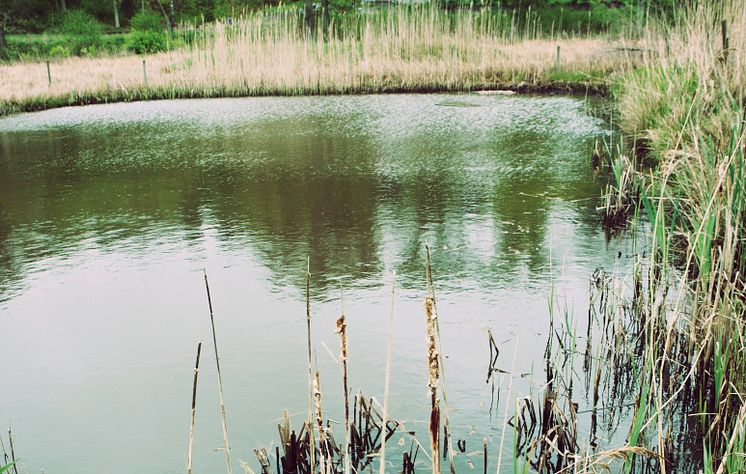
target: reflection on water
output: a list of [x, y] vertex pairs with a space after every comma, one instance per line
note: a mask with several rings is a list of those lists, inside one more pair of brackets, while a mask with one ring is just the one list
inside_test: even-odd
[[[424, 244], [431, 245], [440, 300], [454, 424], [479, 445], [502, 421], [486, 416], [489, 393], [483, 379], [488, 350], [486, 328], [508, 349], [519, 337], [528, 344], [543, 340], [546, 329], [546, 300], [552, 280], [581, 311], [589, 274], [598, 266], [614, 267], [618, 241], [607, 249], [594, 208], [602, 185], [591, 173], [588, 156], [595, 139], [607, 133], [604, 124], [586, 114], [584, 101], [575, 98], [463, 96], [474, 107], [438, 106], [452, 96], [398, 96], [240, 99], [142, 103], [57, 110], [0, 119], [0, 332], [5, 335], [0, 350], [5, 385], [14, 389], [0, 400], [0, 419], [13, 421], [23, 456], [33, 471], [74, 472], [125, 472], [131, 466], [143, 472], [182, 472], [187, 430], [191, 355], [198, 337], [208, 335], [199, 270], [206, 267], [213, 281], [234, 447], [243, 459], [253, 458], [249, 448], [268, 445], [276, 436], [276, 419], [284, 408], [300, 413], [304, 410], [303, 291], [307, 258], [312, 272], [318, 364], [326, 378], [329, 411], [340, 398], [336, 365], [325, 349], [336, 352], [332, 322], [341, 309], [340, 294], [350, 321], [352, 385], [381, 396], [389, 274], [396, 270], [400, 286], [392, 400], [395, 412], [417, 430], [426, 415], [422, 304]], [[212, 375], [204, 369], [195, 468], [218, 473], [223, 459], [212, 450], [221, 443]], [[528, 372], [541, 351], [527, 351], [518, 365]]]

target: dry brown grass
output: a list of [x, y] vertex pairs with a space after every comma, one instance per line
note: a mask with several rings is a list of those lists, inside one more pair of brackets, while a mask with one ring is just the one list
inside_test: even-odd
[[[446, 14], [428, 6], [416, 10], [394, 9], [386, 16], [374, 15], [340, 27], [346, 34], [333, 35], [328, 41], [306, 34], [299, 18], [291, 14], [255, 13], [229, 25], [218, 23], [187, 32], [196, 38], [189, 47], [142, 58], [134, 55], [102, 58], [70, 58], [51, 64], [52, 84], [48, 83], [45, 63], [20, 63], [0, 66], [0, 112], [38, 109], [79, 103], [181, 97], [355, 93], [407, 91], [452, 91], [502, 87], [523, 90], [559, 89], [581, 91], [589, 88], [596, 92], [605, 88], [609, 73], [620, 68], [629, 58], [614, 51], [613, 45], [604, 38], [555, 39], [516, 34], [491, 23], [480, 13]], [[561, 48], [561, 71], [555, 71], [556, 46]], [[147, 86], [143, 76], [143, 58], [147, 66]]]

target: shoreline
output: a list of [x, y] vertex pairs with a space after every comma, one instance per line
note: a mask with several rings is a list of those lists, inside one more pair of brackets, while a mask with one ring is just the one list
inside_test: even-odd
[[54, 97], [41, 100], [37, 99], [21, 102], [12, 102], [0, 101], [0, 119], [25, 113], [38, 112], [66, 107], [165, 100], [270, 97], [295, 97], [376, 95], [399, 94], [476, 93], [485, 93], [497, 95], [524, 94], [567, 95], [581, 95], [607, 98], [611, 98], [611, 86], [607, 83], [590, 83], [566, 81], [549, 81], [540, 83], [514, 82], [494, 82], [461, 87], [446, 87], [438, 85], [431, 85], [376, 87], [341, 87], [336, 90], [315, 90], [311, 89], [295, 91], [285, 90], [230, 90], [178, 90], [162, 88], [149, 88], [132, 92], [108, 91], [109, 95], [96, 92], [81, 94], [76, 92], [67, 97]]

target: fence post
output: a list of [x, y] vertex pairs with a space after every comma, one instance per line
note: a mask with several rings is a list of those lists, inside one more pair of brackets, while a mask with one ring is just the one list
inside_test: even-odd
[[46, 61], [46, 65], [48, 80], [48, 85], [50, 85], [51, 87], [52, 82], [50, 66], [50, 64], [49, 60]]
[[721, 23], [722, 47], [724, 51], [729, 49], [729, 41], [727, 33], [727, 20], [723, 19]]
[[558, 44], [556, 52], [556, 72], [559, 73], [560, 71], [560, 47]]
[[143, 72], [144, 84], [147, 88], [148, 85], [147, 68], [145, 59], [143, 59], [142, 62], [143, 68]]

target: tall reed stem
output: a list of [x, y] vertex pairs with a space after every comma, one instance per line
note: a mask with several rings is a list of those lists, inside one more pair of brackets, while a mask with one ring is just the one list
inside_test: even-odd
[[392, 272], [392, 284], [390, 312], [388, 326], [386, 364], [385, 375], [383, 412], [382, 424], [383, 436], [381, 443], [379, 474], [385, 474], [385, 468], [386, 440], [388, 432], [387, 424], [388, 420], [388, 407], [390, 384], [391, 363], [392, 355], [393, 326], [394, 322], [395, 289], [396, 288], [396, 272]]
[[228, 436], [223, 390], [222, 377], [219, 361], [219, 353], [217, 345], [215, 324], [214, 321], [214, 315], [208, 279], [206, 271], [204, 271], [204, 279], [208, 302], [212, 333], [213, 342], [218, 380], [219, 396], [221, 415], [222, 429], [224, 441], [224, 448], [226, 456], [227, 474], [232, 474], [232, 466]]
[[310, 270], [310, 257], [308, 260], [306, 276], [306, 305], [307, 327], [307, 345], [308, 367], [308, 387], [309, 391], [308, 404], [308, 424], [309, 446], [310, 474], [315, 473], [315, 447], [314, 424], [313, 406], [314, 402], [313, 373], [312, 368], [312, 352], [311, 319], [310, 292], [310, 281], [311, 277]]
[[340, 361], [342, 365], [342, 370], [344, 397], [344, 415], [345, 433], [344, 456], [344, 470], [345, 474], [350, 474], [350, 412], [348, 378], [348, 351], [347, 330], [346, 321], [343, 313], [336, 323], [336, 331], [340, 336], [341, 343], [340, 356]]
[[513, 359], [511, 367], [510, 378], [508, 390], [508, 395], [506, 399], [502, 430], [497, 464], [496, 473], [500, 474], [501, 464], [506, 428], [508, 420], [508, 410], [510, 406], [510, 401], [512, 393], [512, 386], [514, 378], [515, 369], [515, 365], [520, 338], [516, 336], [514, 348]]
[[195, 429], [196, 407], [196, 401], [199, 366], [202, 343], [200, 340], [197, 347], [196, 358], [194, 371], [192, 397], [191, 414], [188, 451], [187, 466], [187, 473], [192, 474], [192, 462], [193, 442]]

